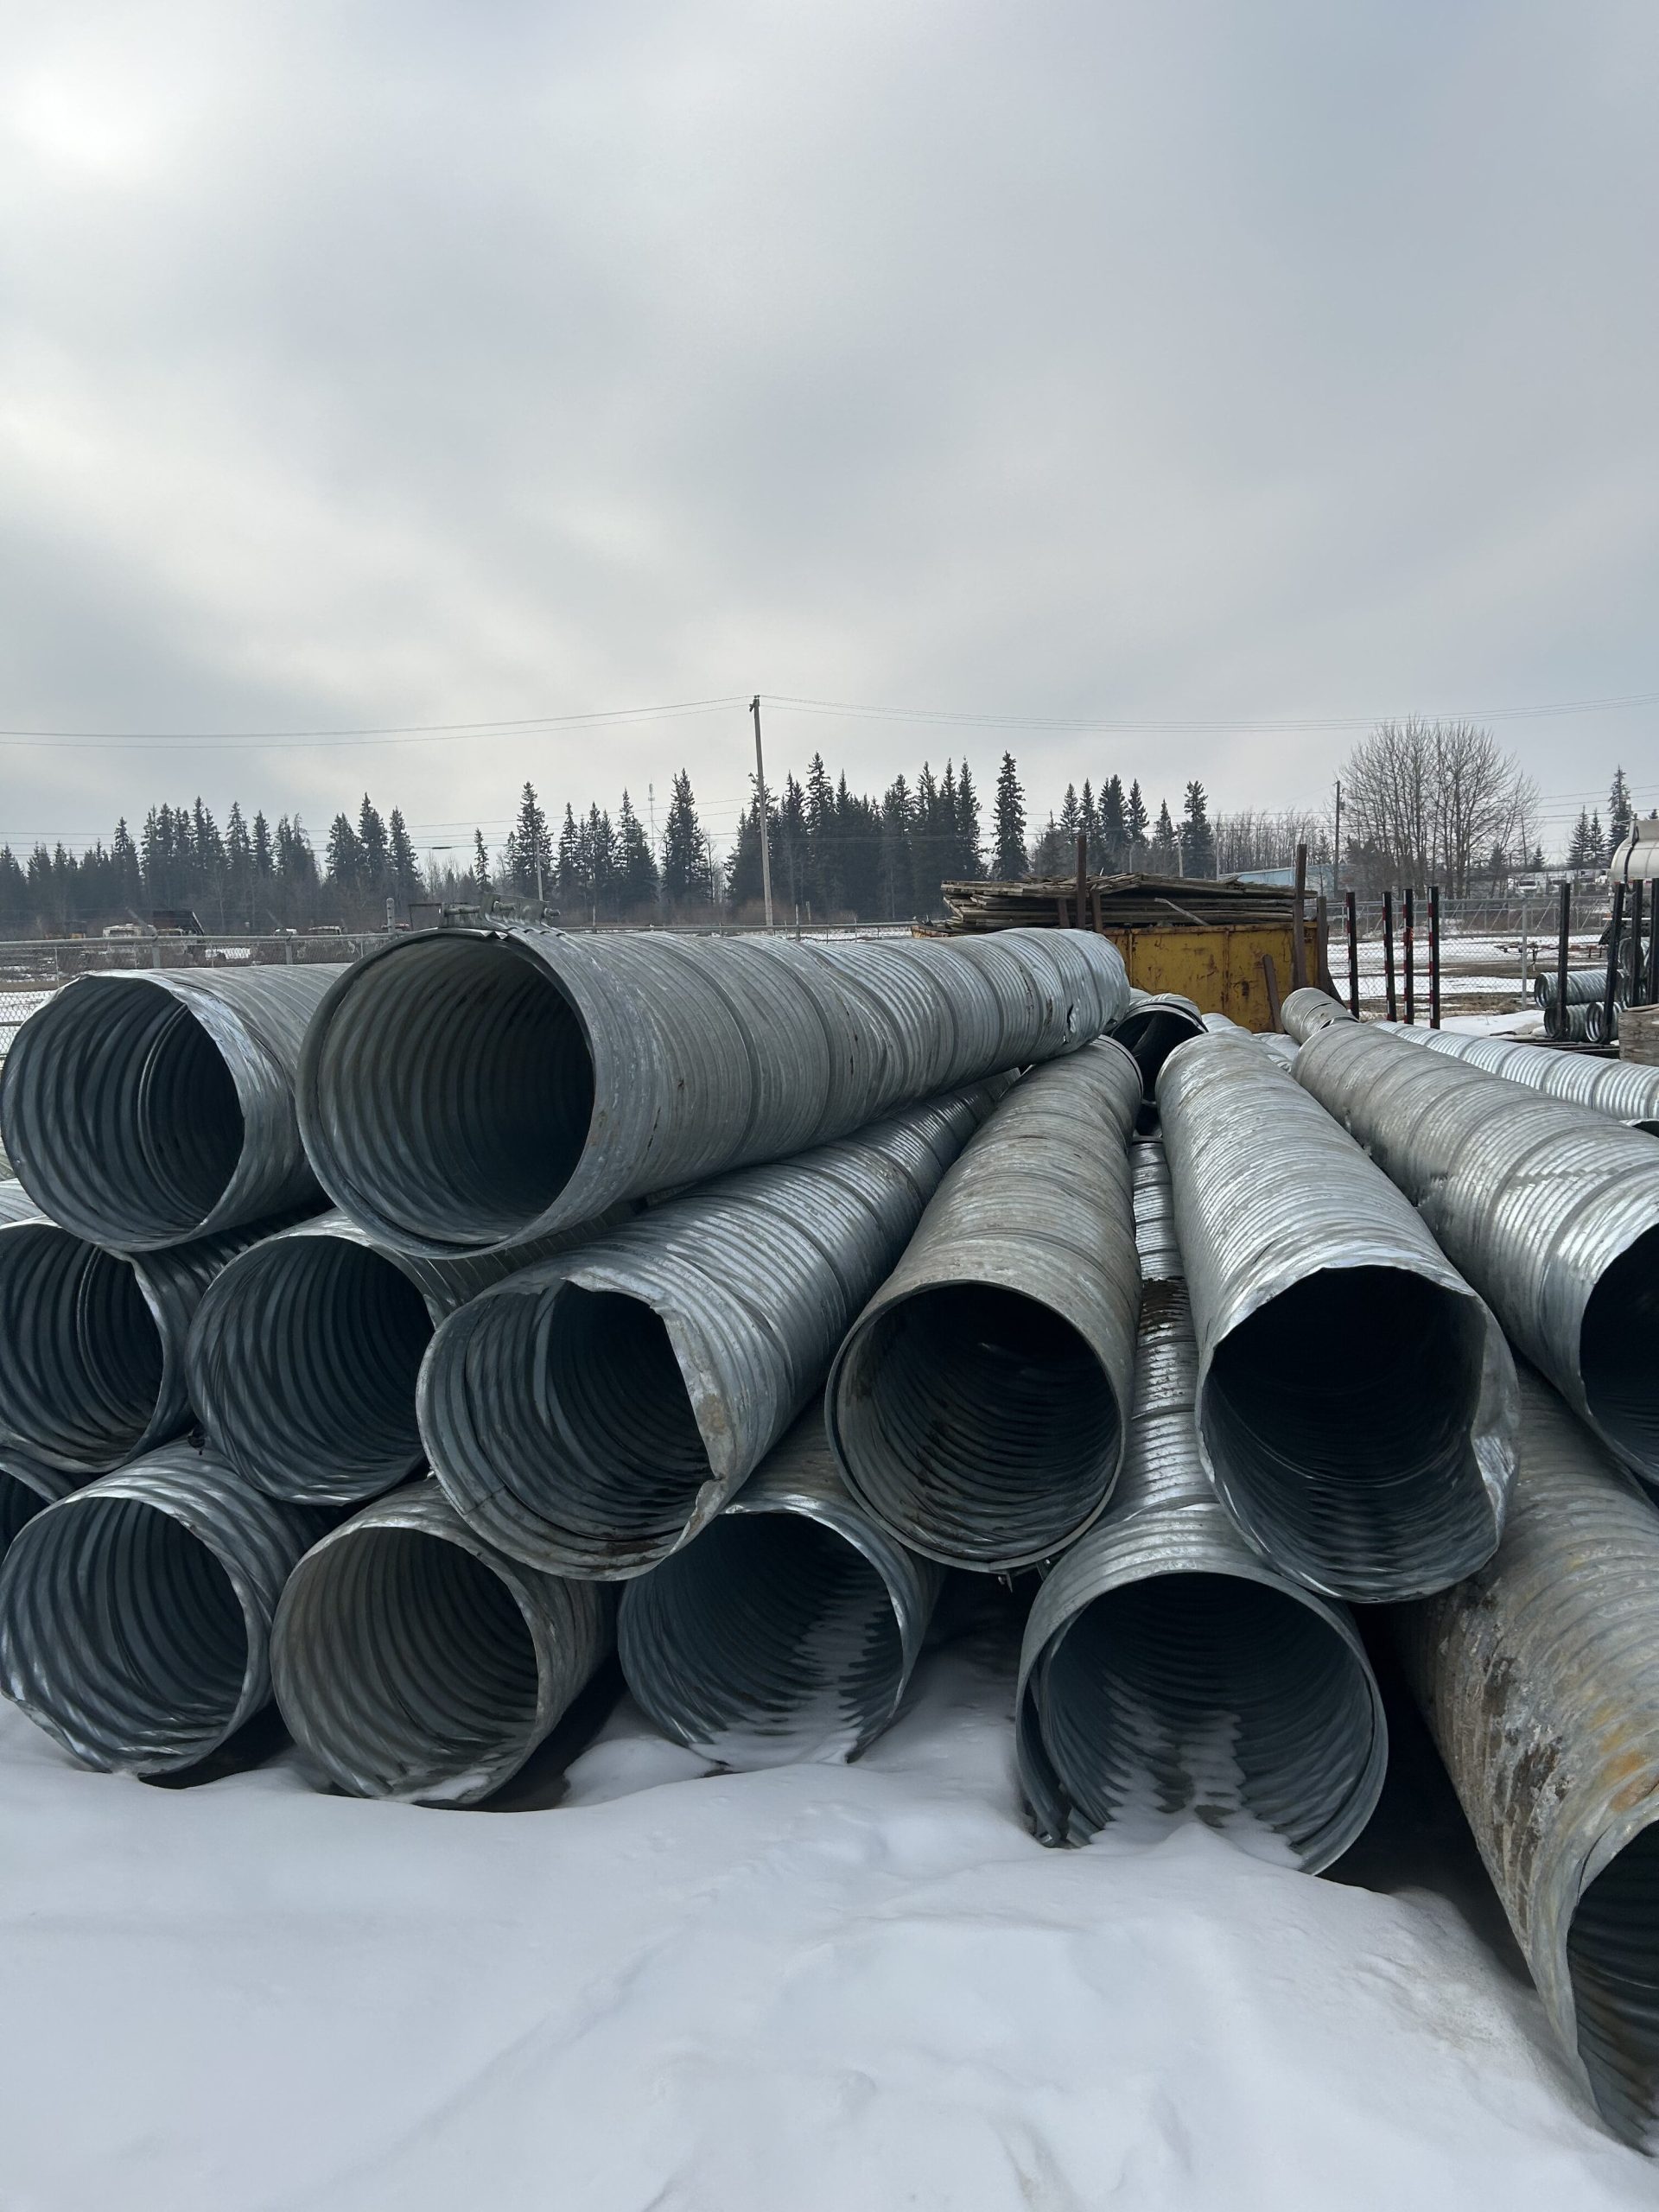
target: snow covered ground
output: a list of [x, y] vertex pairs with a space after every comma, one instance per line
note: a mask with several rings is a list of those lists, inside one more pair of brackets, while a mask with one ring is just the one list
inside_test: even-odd
[[1004, 1620], [925, 1660], [913, 1706], [861, 1764], [717, 1777], [651, 1735], [626, 1700], [566, 1769], [567, 1743], [522, 1779], [511, 1811], [445, 1814], [311, 1794], [291, 1757], [187, 1789], [83, 1774], [9, 1708], [0, 1719], [0, 1852], [5, 2003], [0, 2015], [0, 2202], [8, 2212], [1027, 2212], [1124, 2207], [1135, 2212], [1586, 2212], [1655, 2202], [1655, 2169], [1601, 2134], [1568, 2083], [1422, 1738], [1401, 1738], [1400, 1782], [1338, 1880], [1305, 1878], [1192, 1827], [1153, 1846], [1046, 1853], [1019, 1821], [1011, 1758], [1012, 1625]]

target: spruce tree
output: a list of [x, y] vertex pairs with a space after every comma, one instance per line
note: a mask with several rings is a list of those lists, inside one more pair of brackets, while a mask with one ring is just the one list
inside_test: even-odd
[[1610, 850], [1617, 849], [1630, 834], [1633, 810], [1628, 783], [1623, 767], [1616, 767], [1610, 794], [1607, 836]]
[[1196, 877], [1214, 877], [1216, 855], [1213, 833], [1208, 817], [1206, 796], [1202, 783], [1193, 779], [1185, 785], [1183, 820], [1179, 834], [1183, 874]]
[[[546, 815], [539, 804], [534, 785], [527, 779], [523, 787], [513, 830], [516, 871], [514, 887], [523, 897], [544, 897], [549, 895], [549, 880], [552, 861]], [[567, 820], [571, 811], [567, 806]]]
[[626, 789], [622, 794], [617, 824], [619, 877], [618, 902], [623, 915], [639, 915], [655, 906], [658, 894], [658, 868], [646, 833]]
[[1132, 782], [1124, 810], [1124, 850], [1125, 864], [1132, 868], [1140, 865], [1148, 842], [1148, 814], [1137, 779]]
[[390, 895], [394, 898], [407, 917], [408, 906], [418, 896], [422, 888], [416, 856], [400, 808], [393, 807], [389, 818], [387, 861]]
[[995, 797], [995, 849], [992, 872], [998, 881], [1016, 881], [1025, 876], [1030, 866], [1025, 836], [1027, 818], [1025, 800], [1013, 754], [1006, 750], [1002, 756]]
[[389, 842], [385, 823], [365, 791], [360, 806], [358, 824], [359, 895], [364, 901], [381, 905], [390, 890]]
[[983, 843], [981, 807], [969, 762], [964, 755], [959, 772], [957, 792], [957, 849], [954, 865], [955, 875], [966, 880], [977, 880], [983, 869]]
[[490, 888], [491, 881], [488, 853], [480, 829], [475, 828], [474, 833], [472, 870], [475, 894], [481, 899]]
[[1104, 785], [1101, 797], [1099, 832], [1103, 870], [1121, 871], [1126, 867], [1128, 849], [1130, 842], [1122, 779], [1114, 772]]
[[664, 836], [663, 879], [665, 898], [676, 907], [708, 903], [711, 886], [706, 845], [688, 772], [683, 767], [674, 776]]

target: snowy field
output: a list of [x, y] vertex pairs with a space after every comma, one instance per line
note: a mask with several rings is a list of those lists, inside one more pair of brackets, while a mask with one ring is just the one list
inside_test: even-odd
[[1044, 1852], [1018, 1818], [1008, 1727], [1014, 1649], [1006, 1620], [925, 1660], [913, 1706], [861, 1764], [711, 1777], [620, 1705], [593, 1742], [551, 1745], [504, 1813], [444, 1814], [310, 1794], [286, 1751], [264, 1767], [181, 1789], [85, 1774], [10, 1709], [0, 1721], [4, 2212], [1587, 2212], [1654, 2204], [1659, 2176], [1600, 2133], [1561, 2068], [1425, 1741], [1405, 1728], [1385, 1806], [1336, 1879], [1307, 1878], [1192, 1826], [1154, 1845]]

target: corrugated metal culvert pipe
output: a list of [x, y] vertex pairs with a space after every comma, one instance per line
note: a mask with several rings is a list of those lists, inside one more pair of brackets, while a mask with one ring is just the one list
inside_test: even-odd
[[1169, 1179], [1160, 1143], [1135, 1146], [1135, 1206], [1145, 1283], [1136, 1358], [1135, 1405], [1122, 1476], [1109, 1510], [1047, 1574], [1027, 1624], [1016, 1707], [1016, 1740], [1022, 1786], [1043, 1841], [1082, 1841], [1108, 1825], [1140, 1835], [1157, 1834], [1186, 1814], [1241, 1835], [1271, 1834], [1311, 1872], [1331, 1864], [1360, 1833], [1379, 1796], [1387, 1764], [1387, 1726], [1373, 1674], [1348, 1611], [1299, 1586], [1247, 1543], [1214, 1493], [1199, 1455], [1194, 1418], [1198, 1354], [1173, 1229]]
[[377, 1501], [322, 1539], [296, 1567], [283, 1592], [272, 1633], [271, 1660], [277, 1704], [297, 1743], [329, 1782], [350, 1794], [458, 1807], [479, 1802], [510, 1778], [550, 1732], [612, 1648], [615, 1598], [601, 1585], [566, 1581], [506, 1558], [470, 1531], [429, 1478]]
[[221, 1461], [175, 1444], [63, 1498], [25, 1523], [0, 1563], [0, 1690], [86, 1765], [147, 1776], [181, 1770], [207, 1756], [270, 1700], [269, 1626], [288, 1574], [327, 1523], [321, 1514], [263, 1498]]
[[1132, 989], [1130, 1008], [1111, 1033], [1134, 1056], [1141, 1073], [1143, 1099], [1140, 1125], [1148, 1127], [1155, 1116], [1155, 1086], [1157, 1075], [1168, 1054], [1179, 1044], [1205, 1033], [1205, 1019], [1192, 1000], [1176, 993], [1151, 994]]
[[15, 1454], [79, 1482], [116, 1468], [187, 1429], [192, 1418], [186, 1389], [185, 1347], [191, 1320], [208, 1285], [249, 1238], [244, 1230], [150, 1254], [124, 1255], [104, 1250], [49, 1222], [14, 1183], [0, 1183], [0, 1463]]
[[1405, 1662], [1484, 1860], [1557, 2033], [1607, 2124], [1625, 2140], [1650, 2150], [1659, 2132], [1659, 1516], [1552, 1390], [1523, 1368], [1521, 1474], [1509, 1528], [1497, 1557], [1471, 1580], [1395, 1617]]
[[55, 1221], [90, 1241], [126, 1250], [150, 1249], [194, 1239], [318, 1200], [318, 1187], [302, 1152], [293, 1093], [305, 1028], [330, 983], [348, 971], [321, 964], [219, 970], [85, 975], [67, 985], [22, 1027], [0, 1071], [0, 1130], [18, 1179]]
[[[1200, 1350], [1198, 1415], [1200, 1447], [1219, 1494], [1248, 1535], [1291, 1575], [1327, 1595], [1370, 1603], [1424, 1595], [1470, 1573], [1495, 1549], [1513, 1476], [1516, 1387], [1512, 1359], [1491, 1313], [1447, 1261], [1410, 1205], [1313, 1100], [1273, 1063], [1222, 1035], [1181, 1046], [1160, 1076], [1159, 1103], [1174, 1189], [1176, 1217]], [[1333, 1024], [1299, 1050], [1298, 1071], [1322, 1039], [1360, 1038], [1360, 1026]]]
[[925, 1104], [800, 1158], [721, 1178], [565, 1255], [524, 1268], [463, 1306], [437, 1330], [420, 1373], [420, 1427], [429, 1461], [455, 1510], [486, 1541], [550, 1573], [620, 1580], [653, 1567], [706, 1527], [804, 1406], [859, 1306], [898, 1257], [945, 1169], [994, 1103], [989, 1084]]
[[753, 1478], [694, 1543], [623, 1590], [617, 1639], [623, 1671], [634, 1698], [659, 1730], [724, 1766], [743, 1769], [857, 1757], [896, 1717], [943, 1580], [942, 1570], [902, 1548], [849, 1493], [838, 1477], [816, 1404], [802, 1415]]
[[1484, 1069], [1551, 1096], [1599, 1112], [1607, 1117], [1659, 1135], [1659, 1068], [1628, 1061], [1600, 1059], [1549, 1050], [1529, 1043], [1379, 1021], [1371, 1026], [1378, 1031]]
[[1299, 1046], [1316, 1031], [1332, 1023], [1351, 1023], [1355, 1018], [1346, 1007], [1321, 988], [1306, 985], [1292, 991], [1282, 1001], [1281, 1009], [1284, 1033]]
[[419, 1366], [435, 1328], [448, 1313], [515, 1269], [569, 1243], [569, 1237], [444, 1261], [386, 1251], [336, 1210], [257, 1243], [226, 1266], [202, 1300], [187, 1349], [189, 1394], [209, 1443], [251, 1481], [272, 1497], [313, 1503], [359, 1503], [407, 1479], [425, 1465], [415, 1404]]
[[46, 1507], [76, 1487], [76, 1478], [43, 1467], [10, 1450], [0, 1462], [0, 1560], [23, 1526]]
[[824, 1400], [831, 1448], [852, 1491], [906, 1545], [944, 1563], [995, 1572], [1031, 1564], [1062, 1548], [1101, 1512], [1118, 1472], [1132, 1382], [1139, 1281], [1126, 1144], [1141, 1101], [1140, 1068], [1115, 1040], [1105, 1039], [1028, 1075], [1012, 1090], [944, 1177], [897, 1267], [860, 1314], [835, 1359]]
[[1441, 1053], [1415, 1050], [1369, 1027], [1326, 1031], [1301, 1049], [1295, 1078], [1343, 1123], [1416, 1205], [1448, 1255], [1491, 1301], [1516, 1348], [1539, 1367], [1630, 1467], [1659, 1485], [1659, 1158], [1651, 1137]]
[[527, 1237], [589, 1220], [620, 1199], [673, 1189], [727, 1169], [795, 1154], [861, 1127], [906, 1103], [1073, 1050], [1116, 1021], [1128, 1003], [1122, 961], [1105, 939], [1071, 930], [1011, 931], [981, 938], [810, 944], [776, 938], [696, 939], [656, 933], [571, 937], [550, 930], [442, 931], [410, 938], [368, 957], [331, 993], [308, 1039], [300, 1091], [301, 1125], [318, 1175], [338, 1204], [381, 1242], [436, 1255]]

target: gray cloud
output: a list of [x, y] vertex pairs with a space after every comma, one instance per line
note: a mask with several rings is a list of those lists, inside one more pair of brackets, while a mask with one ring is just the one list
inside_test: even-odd
[[[779, 766], [823, 749], [862, 785], [965, 747], [984, 781], [1007, 741], [1040, 811], [1070, 777], [1138, 774], [1154, 798], [1198, 774], [1221, 804], [1319, 799], [1348, 741], [1293, 727], [1309, 717], [1479, 708], [1659, 690], [1650, 639], [1659, 550], [1650, 9], [1639, 5], [988, 4], [284, 8], [156, 4], [16, 12], [0, 96], [1, 723], [180, 731], [469, 721], [762, 691], [1123, 724], [1121, 735], [911, 726], [772, 711]], [[664, 784], [683, 759], [722, 827], [745, 792], [747, 719], [737, 710], [662, 724], [383, 748], [131, 753], [6, 749], [0, 832], [92, 831], [168, 793], [326, 817], [367, 786], [422, 825], [504, 820], [526, 773], [555, 804]], [[1504, 723], [1560, 815], [1604, 790], [1616, 758], [1659, 800], [1651, 713]], [[1274, 721], [1280, 728], [1172, 735], [1157, 723]]]

